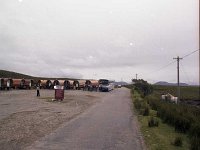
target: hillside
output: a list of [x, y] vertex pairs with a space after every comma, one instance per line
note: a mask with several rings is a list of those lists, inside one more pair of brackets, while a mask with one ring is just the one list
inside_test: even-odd
[[33, 76], [23, 74], [10, 71], [2, 70], [0, 70], [0, 78], [16, 78], [23, 79], [21, 78], [27, 79], [34, 78], [36, 77], [31, 77]]
[[[158, 85], [169, 86], [177, 86], [177, 83], [169, 83], [164, 81], [160, 81], [156, 83], [154, 83], [154, 85]], [[188, 84], [184, 83], [180, 83], [180, 86], [190, 86]]]
[[127, 82], [120, 81], [122, 82], [115, 82], [115, 85], [123, 85], [121, 86], [125, 85], [129, 85], [128, 84]]
[[77, 79], [67, 78], [57, 78], [53, 77], [55, 78], [51, 77], [53, 78], [43, 77], [35, 77], [28, 75], [20, 73], [9, 71], [4, 70], [0, 70], [0, 78], [10, 78], [21, 79], [25, 78], [23, 79], [36, 79], [51, 80], [57, 80], [55, 79], [62, 80], [75, 80]]

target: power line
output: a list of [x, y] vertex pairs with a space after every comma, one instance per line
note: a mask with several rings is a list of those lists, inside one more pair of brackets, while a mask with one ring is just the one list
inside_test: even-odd
[[[156, 70], [149, 73], [150, 74], [160, 71], [164, 69], [172, 64], [176, 62], [176, 60], [169, 63], [170, 64], [165, 65], [162, 67]], [[180, 58], [184, 58], [189, 56], [193, 54], [194, 53], [195, 53], [200, 50], [200, 49], [196, 49], [198, 50], [193, 51], [188, 54], [187, 54]]]
[[156, 70], [149, 73], [150, 74], [157, 72], [167, 67], [176, 62], [177, 61], [173, 61], [169, 63], [170, 64], [165, 65], [162, 67]]
[[194, 51], [189, 53], [190, 54], [186, 54], [186, 55], [181, 58], [183, 58], [187, 57], [200, 50], [200, 49], [198, 49]]
[[186, 72], [182, 62], [180, 60], [181, 68], [183, 68], [179, 70], [182, 70], [189, 84], [190, 82], [190, 80], [187, 72]]

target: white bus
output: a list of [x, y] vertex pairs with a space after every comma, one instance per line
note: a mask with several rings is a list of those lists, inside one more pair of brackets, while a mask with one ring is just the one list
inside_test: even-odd
[[109, 80], [105, 79], [100, 79], [99, 82], [99, 91], [108, 91], [106, 92], [113, 90], [114, 88], [114, 81]]

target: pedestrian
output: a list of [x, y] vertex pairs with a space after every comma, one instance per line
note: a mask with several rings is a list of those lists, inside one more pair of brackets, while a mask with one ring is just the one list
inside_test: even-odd
[[37, 97], [41, 96], [40, 95], [40, 88], [38, 84], [37, 86]]

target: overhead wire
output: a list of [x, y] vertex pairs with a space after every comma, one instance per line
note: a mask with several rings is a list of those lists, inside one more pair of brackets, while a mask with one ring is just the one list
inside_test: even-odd
[[182, 70], [184, 75], [185, 75], [186, 79], [187, 79], [188, 83], [190, 83], [190, 80], [187, 72], [186, 72], [182, 62], [180, 60], [181, 68], [180, 70]]
[[[176, 60], [173, 61], [167, 64], [162, 67], [160, 67], [160, 68], [149, 73], [147, 74], [150, 74], [158, 72], [166, 68], [172, 64], [176, 62]], [[180, 58], [184, 58], [189, 56], [195, 53], [200, 50], [200, 49], [196, 49], [198, 50], [195, 50], [187, 54]], [[188, 77], [187, 76], [187, 78], [188, 78]]]
[[193, 51], [188, 54], [185, 55], [181, 58], [183, 58], [187, 57], [193, 54], [194, 53], [195, 53], [200, 50], [200, 49], [196, 49], [198, 50]]
[[149, 73], [150, 74], [154, 73], [166, 68], [172, 64], [176, 62], [177, 61], [173, 61], [171, 62], [166, 65], [165, 65], [162, 67], [156, 70]]

